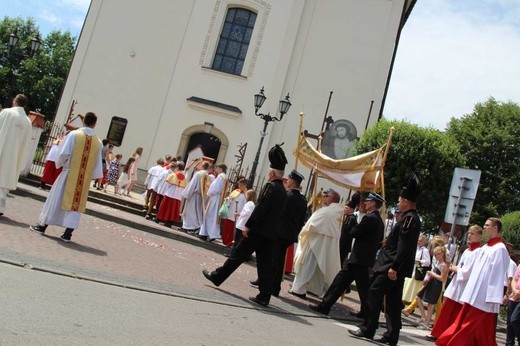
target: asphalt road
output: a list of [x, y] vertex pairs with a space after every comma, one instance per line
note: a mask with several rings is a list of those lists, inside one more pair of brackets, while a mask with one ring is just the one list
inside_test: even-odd
[[[350, 324], [340, 323], [334, 320], [318, 317], [289, 314], [273, 309], [262, 309], [246, 305], [234, 306], [211, 301], [170, 296], [128, 289], [31, 270], [0, 263], [0, 280], [2, 284], [0, 324], [0, 345], [224, 345], [341, 345], [347, 343], [351, 345], [366, 345], [370, 342], [348, 337], [347, 329], [356, 328]], [[411, 342], [402, 344], [419, 345], [408, 337]]]
[[[203, 268], [213, 269], [225, 261], [224, 248], [206, 243], [180, 232], [151, 223], [143, 218], [110, 207], [89, 203], [88, 208], [93, 211], [92, 215], [83, 215], [80, 227], [73, 233], [73, 243], [65, 244], [58, 239], [63, 230], [50, 225], [44, 237], [28, 230], [29, 225], [36, 222], [42, 206], [42, 192], [23, 186], [27, 193], [17, 194], [8, 199], [6, 214], [0, 220], [0, 279], [3, 288], [0, 297], [0, 345], [49, 345], [53, 344], [122, 345], [164, 344], [181, 345], [236, 345], [240, 344], [263, 345], [271, 344], [290, 345], [370, 345], [370, 342], [349, 337], [347, 329], [354, 329], [358, 321], [347, 315], [348, 311], [358, 309], [357, 293], [353, 292], [335, 305], [329, 318], [315, 313], [306, 306], [318, 298], [312, 297], [302, 300], [287, 293], [290, 281], [284, 281], [280, 298], [272, 298], [269, 308], [256, 307], [247, 297], [256, 295], [256, 289], [247, 283], [256, 277], [255, 263], [245, 263], [224, 283], [217, 289], [200, 274]], [[433, 345], [422, 337], [428, 332], [415, 329], [411, 319], [405, 319], [400, 345]], [[110, 220], [110, 215], [132, 223], [132, 227]], [[505, 340], [502, 332], [496, 337], [500, 345]]]

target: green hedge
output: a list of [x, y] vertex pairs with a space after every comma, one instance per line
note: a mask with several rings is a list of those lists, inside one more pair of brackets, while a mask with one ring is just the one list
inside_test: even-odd
[[503, 226], [502, 235], [505, 240], [513, 244], [514, 249], [520, 249], [520, 211], [516, 211], [505, 214], [501, 217], [502, 225]]

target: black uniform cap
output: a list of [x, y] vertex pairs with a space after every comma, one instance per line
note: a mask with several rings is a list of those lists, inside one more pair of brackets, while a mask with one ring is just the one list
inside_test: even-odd
[[412, 172], [403, 180], [402, 184], [402, 188], [400, 193], [400, 197], [404, 198], [411, 201], [416, 202], [418, 197], [421, 192], [421, 186], [420, 181], [416, 173]]
[[370, 192], [368, 196], [364, 199], [367, 201], [375, 201], [379, 206], [386, 202], [383, 198], [383, 197], [378, 194], [375, 192]]
[[281, 146], [283, 143], [280, 145], [276, 144], [275, 146], [271, 148], [268, 154], [268, 157], [271, 164], [270, 163], [270, 168], [276, 169], [281, 171], [285, 170], [285, 167], [288, 162], [286, 158], [285, 154]]
[[302, 174], [295, 170], [292, 170], [288, 177], [289, 178], [296, 181], [299, 185], [304, 178], [304, 176]]

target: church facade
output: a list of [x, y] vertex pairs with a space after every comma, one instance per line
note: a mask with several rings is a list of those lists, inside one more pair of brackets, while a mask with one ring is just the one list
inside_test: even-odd
[[[304, 129], [313, 134], [325, 133], [324, 152], [328, 150], [338, 158], [347, 157], [350, 144], [381, 117], [400, 33], [416, 0], [156, 0], [152, 1], [92, 0], [58, 109], [56, 121], [65, 123], [73, 103], [75, 115], [93, 111], [98, 115], [97, 131], [100, 137], [117, 137], [115, 153], [122, 153], [124, 162], [138, 146], [144, 149], [139, 169], [146, 170], [166, 154], [186, 156], [192, 148], [200, 147], [206, 156], [234, 168], [240, 148], [245, 149], [242, 170], [251, 169], [262, 135], [264, 140], [256, 176], [264, 176], [269, 165], [266, 153], [275, 143], [283, 143], [289, 161], [288, 170], [294, 167], [293, 149], [296, 145], [302, 113]], [[254, 96], [262, 87], [265, 91], [266, 101], [258, 112], [279, 118], [279, 101], [290, 95], [291, 107], [281, 121], [269, 122], [263, 133], [264, 120], [255, 115]]]

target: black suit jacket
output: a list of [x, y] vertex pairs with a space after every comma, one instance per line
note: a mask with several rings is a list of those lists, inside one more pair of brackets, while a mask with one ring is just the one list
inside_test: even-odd
[[290, 189], [287, 193], [287, 201], [284, 212], [283, 212], [278, 230], [278, 237], [280, 238], [294, 243], [298, 241], [298, 236], [306, 220], [307, 206], [307, 201], [298, 189]]
[[398, 277], [411, 277], [415, 261], [415, 256], [418, 238], [421, 230], [421, 222], [415, 209], [404, 212], [401, 220], [395, 225], [387, 239], [385, 245], [380, 252], [376, 261], [374, 268], [374, 272], [386, 272], [391, 268], [397, 271]]
[[377, 251], [380, 247], [383, 239], [384, 229], [384, 224], [379, 211], [377, 210], [365, 215], [359, 224], [355, 225], [350, 231], [351, 236], [355, 239], [349, 259], [349, 263], [372, 267], [375, 261]]
[[276, 239], [278, 226], [287, 201], [287, 194], [281, 180], [274, 180], [265, 184], [260, 194], [258, 202], [245, 225], [253, 233], [272, 239]]

